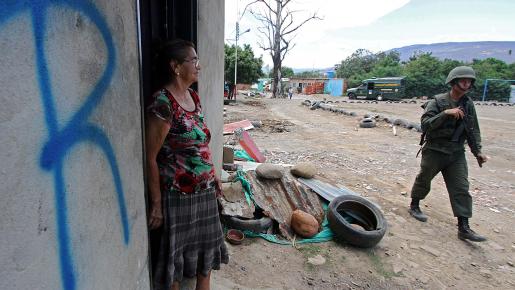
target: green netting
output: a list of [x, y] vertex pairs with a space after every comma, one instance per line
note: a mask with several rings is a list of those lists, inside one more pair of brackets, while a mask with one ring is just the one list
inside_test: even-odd
[[246, 200], [250, 207], [253, 203], [255, 204], [251, 188], [250, 184], [246, 178], [244, 173], [242, 170], [238, 169], [236, 172], [236, 176], [235, 180], [240, 181], [244, 190]]
[[234, 152], [234, 156], [241, 159], [254, 162], [256, 161], [250, 156], [249, 156], [247, 152], [243, 150], [235, 150]]
[[[334, 234], [329, 227], [327, 217], [327, 213], [328, 205], [324, 202], [323, 207], [325, 214], [324, 219], [322, 223], [322, 230], [318, 234], [311, 238], [306, 238], [294, 241], [296, 244], [315, 243], [325, 242], [333, 239]], [[244, 231], [245, 236], [250, 238], [254, 238], [258, 237], [274, 243], [286, 245], [290, 245], [294, 243], [294, 242], [282, 238], [277, 235], [273, 234], [256, 233], [248, 230]], [[243, 187], [246, 199], [248, 204], [251, 205], [253, 202], [256, 207], [255, 203], [254, 198], [250, 184], [245, 177], [245, 173], [241, 170], [237, 170], [235, 180], [240, 181]]]

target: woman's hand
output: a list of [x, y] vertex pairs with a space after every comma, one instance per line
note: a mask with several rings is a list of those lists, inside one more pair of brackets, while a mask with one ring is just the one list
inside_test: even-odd
[[151, 230], [159, 228], [163, 223], [163, 217], [161, 203], [156, 203], [158, 204], [153, 203], [151, 207], [151, 209], [149, 217], [148, 224]]
[[216, 197], [219, 198], [217, 197], [222, 197], [223, 195], [221, 181], [219, 178], [215, 177], [216, 181], [215, 189], [216, 193]]

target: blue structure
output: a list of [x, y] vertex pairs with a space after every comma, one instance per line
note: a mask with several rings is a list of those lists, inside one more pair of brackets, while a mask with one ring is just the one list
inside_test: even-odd
[[332, 96], [342, 96], [343, 94], [344, 83], [344, 79], [330, 79], [324, 82], [324, 93], [328, 94]]

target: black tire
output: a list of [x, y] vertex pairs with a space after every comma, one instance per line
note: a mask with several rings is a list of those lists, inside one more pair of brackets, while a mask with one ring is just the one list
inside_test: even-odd
[[382, 101], [384, 99], [382, 95], [383, 94], [377, 94], [376, 97], [377, 102], [378, 101]]
[[319, 101], [315, 101], [315, 102], [311, 104], [310, 110], [314, 110], [320, 107], [321, 102]]
[[356, 97], [357, 96], [353, 93], [349, 93], [348, 95], [349, 99], [355, 99]]
[[408, 122], [405, 127], [406, 129], [411, 130], [413, 127], [414, 129], [415, 124], [411, 122]]
[[[334, 232], [336, 239], [358, 247], [367, 248], [375, 246], [383, 237], [387, 229], [387, 223], [379, 208], [369, 201], [359, 196], [351, 195], [344, 195], [335, 198], [329, 205], [327, 216], [330, 228]], [[361, 226], [363, 229], [354, 228], [352, 224]]]
[[273, 226], [273, 220], [266, 216], [259, 219], [246, 219], [240, 218], [233, 216], [222, 216], [222, 221], [227, 227], [240, 230], [248, 230], [256, 233], [260, 233], [267, 232], [268, 229]]
[[403, 119], [398, 118], [398, 119], [393, 120], [393, 125], [399, 126], [406, 127], [406, 126], [408, 122], [409, 121], [407, 121]]
[[365, 118], [360, 121], [359, 126], [362, 128], [372, 128], [376, 126], [376, 123], [374, 119], [370, 118]]

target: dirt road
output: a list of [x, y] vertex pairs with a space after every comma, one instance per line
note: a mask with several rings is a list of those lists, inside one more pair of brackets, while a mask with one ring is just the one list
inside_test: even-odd
[[320, 177], [336, 185], [344, 185], [380, 205], [389, 225], [389, 230], [383, 239], [375, 248], [364, 250], [332, 242], [291, 247], [272, 244], [260, 239], [248, 239], [240, 246], [230, 246], [231, 262], [213, 275], [213, 289], [515, 289], [515, 283], [515, 199], [515, 107], [477, 106], [483, 140], [484, 151], [491, 159], [480, 169], [472, 155], [468, 152], [471, 190], [474, 200], [474, 216], [471, 220], [471, 227], [490, 239], [484, 243], [470, 243], [457, 240], [457, 229], [443, 181], [440, 175], [433, 181], [431, 193], [423, 203], [423, 209], [429, 216], [428, 223], [421, 223], [411, 218], [407, 211], [410, 189], [418, 170], [420, 158], [416, 158], [420, 133], [399, 127], [395, 137], [389, 124], [379, 121], [376, 128], [359, 128], [358, 121], [366, 112], [373, 112], [398, 117], [417, 122], [422, 111], [420, 104], [368, 103], [332, 103], [358, 115], [352, 117], [321, 110], [312, 110], [300, 103], [305, 99], [343, 100], [326, 96], [298, 96], [294, 99], [247, 99], [240, 95], [237, 104], [226, 107], [227, 112], [226, 123], [245, 119], [262, 121], [264, 126], [249, 132], [258, 146], [263, 151], [269, 162], [294, 164], [300, 161], [309, 161], [317, 166]]

